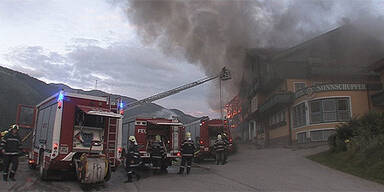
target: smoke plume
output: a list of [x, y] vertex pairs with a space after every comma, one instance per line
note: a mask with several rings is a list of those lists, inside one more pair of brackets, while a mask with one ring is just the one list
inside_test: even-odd
[[[224, 65], [232, 71], [233, 80], [224, 83], [225, 89], [224, 98], [228, 99], [238, 93], [239, 82], [241, 81], [244, 56], [248, 48], [266, 48], [270, 47], [285, 48], [293, 45], [351, 21], [355, 21], [359, 18], [368, 18], [377, 13], [373, 1], [367, 0], [341, 0], [337, 1], [329, 0], [283, 0], [279, 1], [255, 0], [129, 0], [127, 14], [130, 20], [137, 28], [137, 32], [144, 42], [160, 46], [164, 53], [172, 55], [181, 51], [189, 62], [202, 66], [208, 76], [218, 73]], [[211, 107], [218, 109], [218, 90], [212, 91]]]

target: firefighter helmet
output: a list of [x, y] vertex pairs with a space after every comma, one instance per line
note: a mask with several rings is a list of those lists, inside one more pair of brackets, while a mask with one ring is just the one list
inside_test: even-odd
[[156, 135], [155, 138], [156, 143], [157, 142], [161, 142], [161, 136], [160, 135]]
[[221, 140], [222, 138], [222, 136], [220, 134], [217, 136], [218, 140]]
[[6, 131], [1, 132], [1, 135], [2, 137], [6, 135], [9, 131], [6, 130]]
[[191, 133], [189, 132], [186, 133], [186, 138], [189, 139], [191, 138]]
[[19, 130], [19, 126], [15, 124], [11, 126], [10, 129], [10, 130], [14, 130], [13, 129]]
[[134, 143], [136, 142], [135, 136], [130, 136], [129, 138], [129, 142], [130, 141]]

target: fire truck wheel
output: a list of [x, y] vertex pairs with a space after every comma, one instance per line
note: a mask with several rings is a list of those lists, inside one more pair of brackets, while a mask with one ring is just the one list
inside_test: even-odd
[[45, 169], [44, 164], [44, 153], [41, 151], [39, 155], [39, 160], [40, 168], [39, 175], [41, 180], [46, 181], [48, 178], [48, 171]]

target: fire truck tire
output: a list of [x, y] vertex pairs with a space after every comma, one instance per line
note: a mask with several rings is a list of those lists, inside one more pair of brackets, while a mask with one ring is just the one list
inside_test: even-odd
[[44, 153], [41, 151], [40, 150], [39, 157], [39, 161], [40, 167], [39, 172], [39, 176], [41, 180], [46, 181], [48, 178], [48, 172], [46, 168], [45, 170], [44, 163]]

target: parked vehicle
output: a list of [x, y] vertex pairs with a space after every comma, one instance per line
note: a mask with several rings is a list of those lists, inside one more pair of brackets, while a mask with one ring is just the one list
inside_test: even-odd
[[35, 124], [33, 129], [32, 150], [29, 154], [29, 164], [31, 168], [39, 167], [41, 179], [45, 180], [49, 178], [49, 173], [54, 170], [63, 171], [75, 171], [78, 180], [82, 183], [96, 183], [108, 181], [111, 175], [111, 170], [120, 164], [121, 153], [122, 115], [118, 113], [117, 107], [117, 103], [112, 103], [107, 97], [98, 97], [72, 93], [62, 91], [48, 98], [36, 106]]
[[164, 144], [166, 151], [166, 166], [170, 166], [173, 161], [180, 157], [180, 149], [182, 142], [184, 139], [185, 131], [182, 123], [175, 119], [153, 118], [136, 118], [136, 119], [123, 123], [123, 128], [122, 145], [125, 151], [127, 148], [128, 140], [129, 136], [135, 136], [137, 142], [139, 146], [139, 151], [144, 164], [148, 166], [152, 164], [149, 151], [151, 143], [155, 141], [155, 136], [158, 135], [161, 137], [161, 140]]
[[192, 133], [192, 137], [194, 140], [199, 150], [195, 154], [195, 160], [197, 161], [202, 160], [206, 158], [214, 158], [215, 154], [213, 148], [214, 143], [217, 138], [218, 134], [226, 135], [227, 140], [229, 145], [227, 150], [231, 153], [232, 149], [233, 142], [230, 129], [226, 120], [214, 119], [211, 120], [207, 117], [200, 119], [199, 126], [197, 126], [197, 122], [193, 122], [186, 125], [186, 130]]

